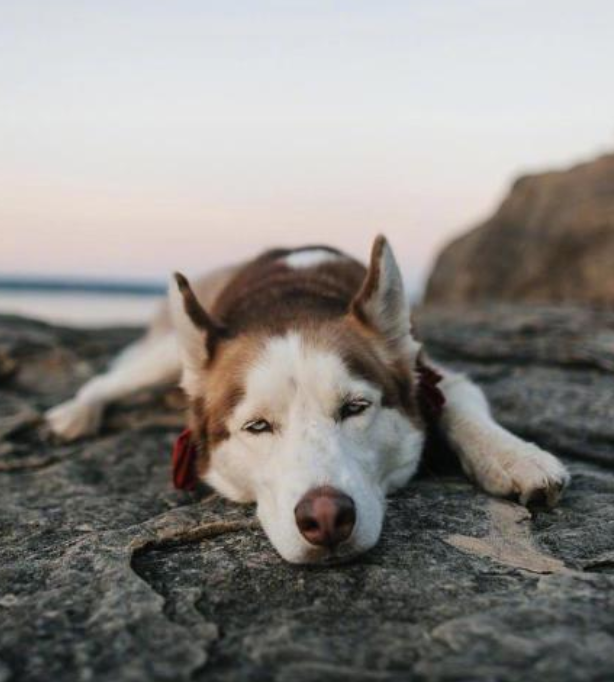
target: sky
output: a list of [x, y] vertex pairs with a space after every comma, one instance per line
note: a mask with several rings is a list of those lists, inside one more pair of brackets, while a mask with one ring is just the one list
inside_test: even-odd
[[517, 174], [567, 166], [614, 148], [614, 90], [612, 86], [614, 5], [610, 0], [453, 0], [427, 1], [300, 0], [46, 1], [0, 0], [0, 274], [107, 277], [163, 280], [175, 268], [193, 274], [271, 246], [326, 242], [365, 257], [374, 235], [383, 231], [391, 240], [410, 286], [421, 281], [442, 244], [491, 214]]

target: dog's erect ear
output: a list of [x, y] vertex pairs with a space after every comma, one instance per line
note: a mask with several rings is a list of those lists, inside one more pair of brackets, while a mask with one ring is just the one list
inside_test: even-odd
[[360, 290], [351, 303], [351, 313], [362, 323], [381, 335], [389, 349], [395, 354], [405, 348], [410, 337], [410, 323], [409, 310], [405, 294], [401, 273], [391, 248], [384, 236], [378, 235], [373, 244], [369, 268]]
[[182, 385], [190, 397], [197, 397], [199, 381], [206, 363], [213, 355], [217, 342], [224, 336], [224, 328], [212, 318], [202, 306], [195, 295], [186, 277], [179, 273], [175, 273], [170, 295], [172, 319], [177, 333], [178, 342], [183, 364], [183, 376]]

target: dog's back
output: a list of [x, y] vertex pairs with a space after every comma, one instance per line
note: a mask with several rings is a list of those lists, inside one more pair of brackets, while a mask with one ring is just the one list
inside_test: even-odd
[[279, 331], [306, 321], [340, 316], [346, 313], [365, 276], [366, 269], [362, 264], [341, 252], [329, 247], [315, 246], [295, 249], [277, 249], [268, 251], [239, 268], [220, 291], [210, 307], [211, 316], [226, 328], [228, 335], [233, 336], [242, 332], [263, 328], [270, 332]]
[[[194, 293], [216, 321], [223, 323], [229, 334], [233, 335], [259, 327], [273, 332], [282, 330], [310, 319], [339, 316], [347, 312], [351, 301], [364, 280], [366, 269], [364, 265], [347, 254], [328, 246], [316, 245], [295, 248], [271, 249], [251, 260], [217, 269], [191, 280]], [[157, 337], [168, 334], [173, 328], [169, 303], [166, 299], [150, 324], [149, 337]]]

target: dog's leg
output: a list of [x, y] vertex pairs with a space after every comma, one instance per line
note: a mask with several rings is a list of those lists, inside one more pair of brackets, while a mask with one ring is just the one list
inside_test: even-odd
[[448, 441], [459, 457], [463, 469], [478, 485], [491, 494], [504, 497], [517, 496], [521, 503], [544, 502], [549, 506], [555, 505], [570, 478], [565, 466], [555, 457], [532, 443], [524, 441], [497, 424], [491, 416], [487, 401], [480, 389], [466, 377], [437, 367], [443, 378], [440, 387], [446, 400], [441, 419], [441, 425]]
[[99, 429], [105, 405], [140, 390], [178, 381], [180, 373], [180, 363], [175, 332], [168, 331], [162, 334], [150, 334], [130, 345], [116, 358], [107, 372], [91, 379], [79, 390], [75, 397], [53, 408], [46, 413], [46, 420], [54, 434], [64, 440], [69, 441], [94, 433]]
[[[162, 305], [152, 322], [146, 335], [122, 351], [113, 362], [107, 372], [88, 381], [78, 392], [74, 398], [48, 411], [46, 415], [46, 421], [57, 436], [68, 441], [94, 433], [99, 429], [105, 405], [140, 390], [179, 381], [181, 371], [181, 364], [176, 334], [172, 323], [169, 305], [167, 300]], [[195, 289], [203, 302], [208, 306], [212, 303], [236, 272], [241, 265], [233, 265], [213, 271], [195, 281]]]

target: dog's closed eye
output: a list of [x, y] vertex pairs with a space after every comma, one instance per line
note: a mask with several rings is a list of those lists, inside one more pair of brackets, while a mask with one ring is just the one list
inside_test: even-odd
[[254, 419], [246, 422], [241, 429], [255, 435], [259, 435], [265, 433], [271, 433], [273, 430], [272, 426], [267, 420], [263, 419]]
[[353, 398], [345, 401], [342, 405], [339, 411], [339, 416], [340, 420], [344, 420], [362, 413], [370, 407], [372, 402], [364, 398]]

